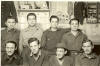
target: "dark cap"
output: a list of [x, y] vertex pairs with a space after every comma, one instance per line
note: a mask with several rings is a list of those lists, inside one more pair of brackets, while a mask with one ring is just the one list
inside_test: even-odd
[[62, 48], [67, 49], [66, 45], [64, 44], [66, 43], [57, 43], [56, 49], [57, 48]]

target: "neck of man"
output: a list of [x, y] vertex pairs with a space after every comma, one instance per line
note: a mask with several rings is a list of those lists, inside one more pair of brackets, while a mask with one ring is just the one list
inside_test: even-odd
[[86, 54], [85, 52], [85, 56], [89, 58], [91, 58], [92, 53]]
[[77, 36], [78, 32], [77, 30], [71, 30], [71, 33], [75, 36]]
[[58, 58], [58, 60], [63, 61], [64, 57], [64, 55], [62, 58]]
[[15, 28], [7, 28], [8, 31], [13, 29]]
[[37, 54], [34, 54], [34, 57], [38, 57], [40, 50], [39, 50]]
[[57, 31], [57, 27], [53, 28], [51, 26], [50, 30], [53, 31]]
[[28, 27], [34, 27], [38, 24], [36, 22], [34, 25], [30, 25], [29, 23]]

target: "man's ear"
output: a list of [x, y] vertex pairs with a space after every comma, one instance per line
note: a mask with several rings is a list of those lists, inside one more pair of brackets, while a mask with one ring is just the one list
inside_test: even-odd
[[41, 47], [40, 43], [39, 45], [39, 49]]
[[15, 50], [17, 50], [17, 47], [15, 47]]
[[65, 54], [67, 54], [67, 52], [69, 51], [65, 50]]
[[82, 45], [82, 49], [83, 51], [83, 47]]
[[7, 25], [7, 21], [6, 20], [5, 25]]
[[94, 45], [92, 45], [92, 49], [94, 49]]

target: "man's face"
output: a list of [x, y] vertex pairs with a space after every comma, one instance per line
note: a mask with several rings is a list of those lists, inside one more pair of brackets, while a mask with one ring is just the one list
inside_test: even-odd
[[82, 48], [85, 54], [91, 54], [93, 48], [94, 48], [91, 44], [90, 42], [86, 42], [85, 44], [84, 42]]
[[58, 59], [62, 59], [65, 55], [67, 52], [63, 49], [65, 48], [57, 48], [56, 54]]
[[31, 25], [31, 27], [35, 25], [36, 23], [36, 19], [34, 15], [30, 15], [29, 17], [28, 15], [28, 23], [30, 27]]
[[76, 31], [78, 29], [79, 25], [77, 20], [73, 20], [70, 25], [72, 31]]
[[41, 45], [36, 42], [38, 41], [35, 41], [30, 43], [30, 48], [34, 55], [37, 54], [38, 54], [40, 46]]
[[58, 22], [57, 18], [52, 18], [51, 21], [51, 28], [57, 28]]
[[7, 19], [6, 26], [7, 24], [7, 27], [11, 29], [14, 28], [16, 23], [15, 24], [15, 19]]
[[13, 55], [16, 49], [15, 46], [15, 44], [11, 43], [7, 43], [6, 46], [6, 52], [8, 56], [9, 56]]

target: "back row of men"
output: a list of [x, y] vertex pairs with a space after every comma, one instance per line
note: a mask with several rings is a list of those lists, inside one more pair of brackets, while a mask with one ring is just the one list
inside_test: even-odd
[[[19, 65], [21, 64], [25, 66], [75, 66], [100, 66], [100, 58], [96, 54], [92, 53], [94, 46], [92, 42], [93, 41], [88, 40], [87, 36], [86, 35], [82, 33], [82, 31], [78, 29], [79, 25], [79, 21], [76, 19], [75, 18], [70, 20], [69, 25], [70, 23], [70, 29], [65, 29], [57, 28], [57, 26], [59, 23], [59, 18], [57, 16], [53, 15], [50, 17], [50, 21], [51, 25], [50, 28], [43, 32], [43, 31], [39, 25], [37, 23], [37, 18], [35, 14], [33, 13], [29, 13], [27, 16], [27, 21], [29, 25], [28, 28], [25, 29], [21, 31], [21, 32], [14, 28], [14, 27], [16, 23], [15, 18], [14, 18], [10, 16], [8, 17], [6, 22], [5, 23], [7, 26], [7, 28], [1, 31], [1, 49], [2, 57], [3, 55], [1, 62], [2, 60], [2, 65], [6, 65], [6, 64], [11, 66]], [[20, 57], [21, 55], [22, 57], [22, 58]]]

